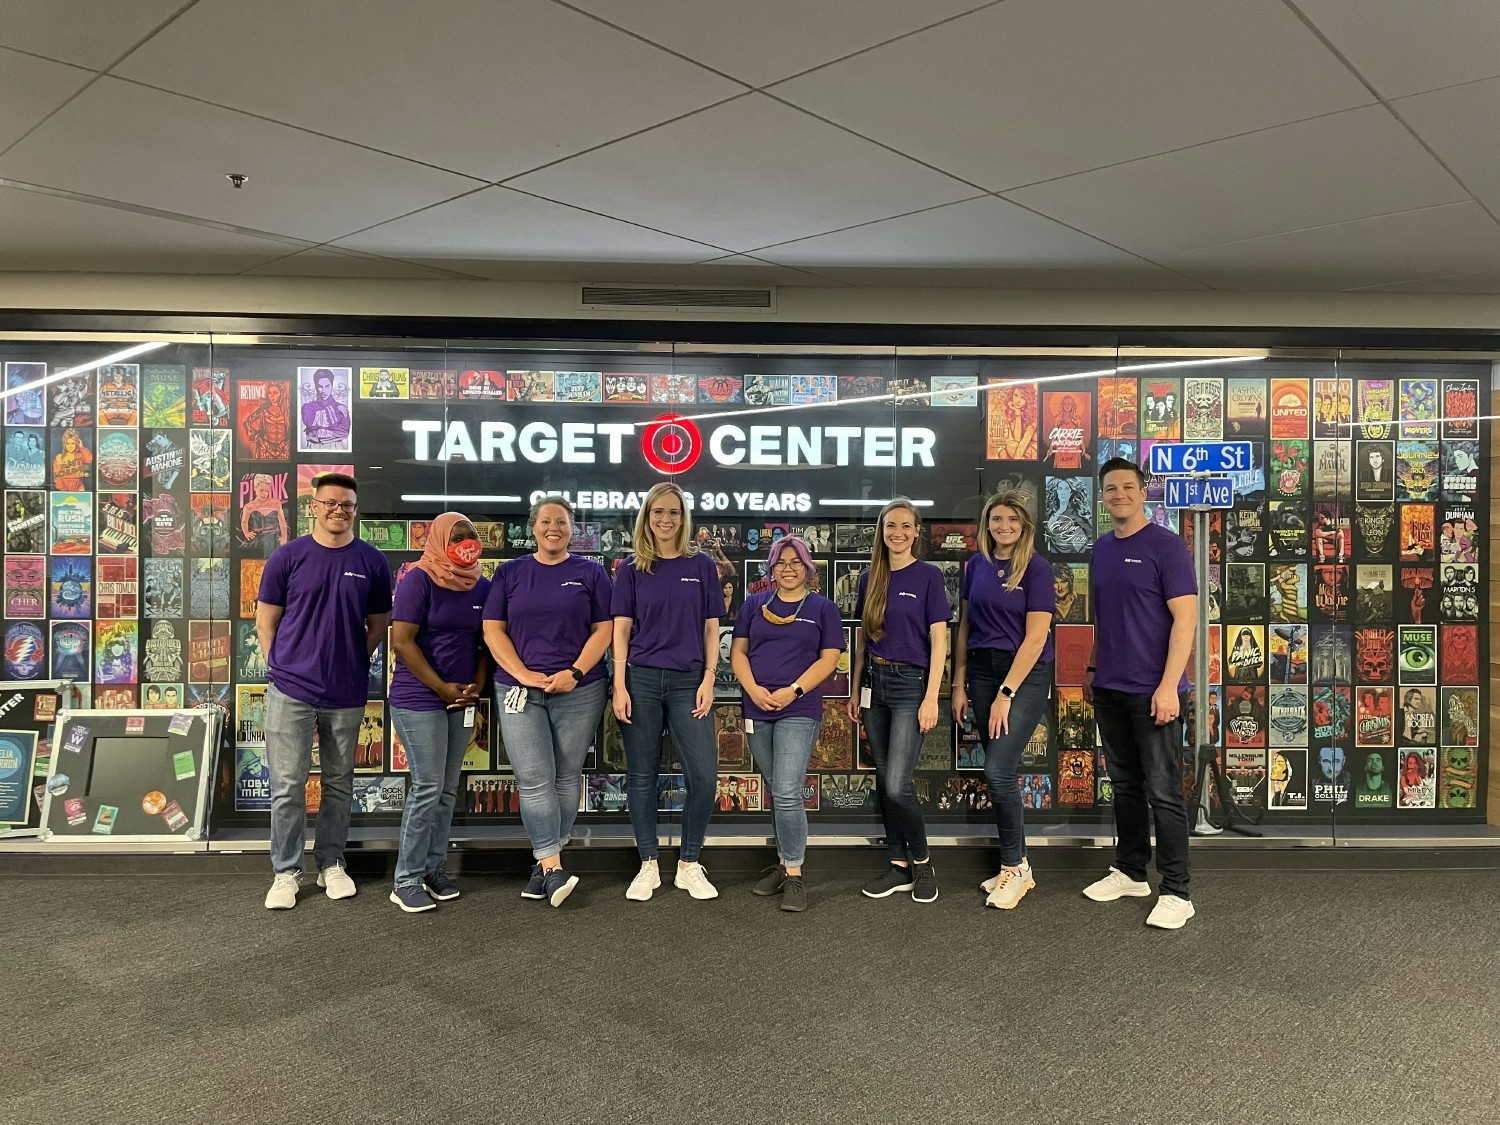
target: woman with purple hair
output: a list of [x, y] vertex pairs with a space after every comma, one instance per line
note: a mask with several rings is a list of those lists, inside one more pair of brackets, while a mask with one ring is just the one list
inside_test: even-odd
[[796, 912], [806, 909], [806, 892], [802, 876], [808, 830], [803, 791], [808, 764], [821, 727], [823, 711], [823, 683], [835, 668], [845, 643], [842, 622], [836, 604], [810, 589], [815, 573], [809, 546], [798, 536], [776, 538], [766, 560], [772, 588], [748, 597], [736, 617], [731, 653], [732, 668], [743, 690], [742, 712], [747, 740], [773, 804], [773, 827], [779, 859], [752, 889], [758, 896], [782, 895], [781, 910]]

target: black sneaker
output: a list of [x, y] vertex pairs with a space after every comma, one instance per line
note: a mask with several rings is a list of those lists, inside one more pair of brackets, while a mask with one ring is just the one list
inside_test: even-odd
[[794, 912], [805, 911], [807, 904], [806, 888], [802, 876], [787, 875], [781, 887], [783, 900], [780, 906], [781, 911]]
[[547, 898], [545, 887], [545, 876], [540, 862], [535, 862], [531, 870], [529, 879], [521, 893], [522, 898], [532, 900], [541, 900]]
[[789, 877], [783, 865], [779, 863], [765, 869], [760, 879], [752, 889], [752, 894], [763, 897], [769, 897], [782, 893], [785, 883]]
[[891, 863], [885, 872], [864, 886], [861, 891], [865, 896], [877, 899], [883, 899], [899, 891], [909, 891], [915, 887], [915, 880], [910, 868]]
[[921, 903], [929, 903], [935, 901], [938, 896], [938, 886], [933, 866], [930, 861], [925, 863], [914, 863], [915, 880], [912, 886], [912, 896], [914, 901]]
[[440, 867], [426, 874], [423, 881], [424, 890], [434, 899], [441, 902], [450, 901], [459, 897], [461, 893], [460, 889], [449, 876], [444, 868]]

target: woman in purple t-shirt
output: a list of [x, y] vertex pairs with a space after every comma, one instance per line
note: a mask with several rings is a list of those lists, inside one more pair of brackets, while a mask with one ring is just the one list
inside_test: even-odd
[[985, 768], [995, 814], [1002, 866], [998, 875], [981, 883], [989, 906], [1011, 910], [1035, 883], [1025, 849], [1024, 801], [1016, 774], [1022, 753], [1050, 703], [1054, 655], [1051, 628], [1056, 605], [1052, 566], [1035, 549], [1035, 522], [1022, 495], [1010, 491], [992, 496], [982, 508], [979, 523], [980, 553], [969, 559], [963, 575], [952, 694], [953, 715], [963, 726], [976, 721], [985, 749]]
[[743, 689], [742, 712], [747, 740], [773, 804], [773, 826], [779, 863], [766, 871], [752, 892], [761, 896], [782, 895], [781, 910], [796, 912], [806, 908], [806, 893], [802, 875], [808, 831], [803, 791], [807, 767], [822, 724], [823, 702], [822, 685], [835, 668], [845, 643], [842, 622], [835, 603], [809, 589], [815, 568], [808, 547], [800, 537], [779, 537], [771, 546], [766, 563], [774, 587], [747, 599], [737, 615], [731, 649], [732, 668]]
[[921, 528], [919, 513], [909, 499], [895, 499], [879, 513], [871, 565], [860, 576], [855, 607], [863, 628], [854, 650], [853, 683], [858, 686], [846, 705], [851, 721], [863, 724], [877, 771], [877, 802], [885, 826], [890, 866], [862, 889], [867, 897], [884, 898], [898, 891], [910, 891], [915, 902], [933, 902], [938, 893], [913, 775], [924, 735], [938, 725], [938, 692], [947, 655], [947, 630], [950, 613], [942, 570], [915, 557]]
[[625, 893], [631, 901], [647, 901], [661, 884], [658, 866], [658, 792], [663, 730], [669, 728], [683, 766], [686, 790], [682, 816], [682, 838], [674, 884], [699, 900], [718, 897], [699, 858], [714, 802], [718, 759], [712, 717], [719, 619], [725, 611], [716, 563], [692, 541], [691, 515], [680, 487], [668, 481], [650, 488], [634, 523], [633, 554], [618, 567], [612, 600], [614, 661], [613, 711], [621, 727], [628, 767], [628, 808], [642, 866]]
[[473, 524], [461, 513], [440, 514], [430, 527], [423, 555], [398, 584], [392, 616], [391, 649], [396, 663], [389, 693], [392, 722], [404, 745], [411, 774], [411, 787], [403, 811], [395, 884], [390, 900], [406, 912], [427, 911], [461, 893], [444, 868], [463, 760], [477, 723], [477, 706], [491, 671], [481, 634], [481, 613], [490, 585], [480, 572], [481, 545]]
[[496, 709], [505, 746], [520, 789], [521, 817], [532, 844], [535, 865], [521, 897], [561, 905], [579, 882], [562, 867], [561, 850], [568, 841], [580, 804], [582, 766], [602, 716], [608, 686], [603, 659], [612, 637], [610, 580], [601, 563], [569, 554], [573, 531], [573, 507], [565, 497], [543, 496], [532, 506], [528, 525], [537, 550], [532, 554], [508, 561], [496, 571], [483, 612], [484, 639], [496, 662]]

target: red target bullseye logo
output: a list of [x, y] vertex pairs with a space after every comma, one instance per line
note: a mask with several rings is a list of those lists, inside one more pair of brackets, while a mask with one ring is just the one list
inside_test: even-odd
[[644, 428], [641, 441], [642, 453], [649, 465], [660, 473], [674, 475], [687, 471], [697, 462], [702, 452], [702, 439], [700, 431], [691, 421], [676, 415], [660, 415]]

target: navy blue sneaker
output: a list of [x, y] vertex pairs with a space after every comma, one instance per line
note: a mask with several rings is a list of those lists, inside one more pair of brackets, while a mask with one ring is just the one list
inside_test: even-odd
[[546, 896], [553, 907], [559, 907], [568, 897], [579, 882], [578, 877], [567, 873], [561, 866], [550, 870], [545, 873], [545, 888]]
[[535, 862], [531, 870], [529, 879], [520, 896], [530, 900], [541, 900], [547, 897], [545, 886], [545, 876], [540, 862]]
[[421, 886], [399, 886], [394, 889], [389, 896], [389, 901], [397, 905], [402, 911], [410, 913], [429, 911], [436, 909], [436, 903]]
[[441, 902], [449, 901], [460, 897], [461, 892], [459, 888], [448, 875], [444, 868], [440, 867], [428, 873], [424, 878], [423, 884], [424, 888], [431, 897]]

